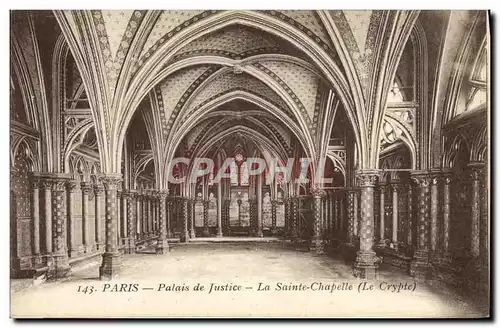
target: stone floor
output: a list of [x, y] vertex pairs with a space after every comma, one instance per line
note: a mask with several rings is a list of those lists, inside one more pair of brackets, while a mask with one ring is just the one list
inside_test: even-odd
[[[19, 291], [12, 291], [11, 308], [13, 317], [186, 317], [385, 317], [481, 317], [480, 313], [470, 304], [444, 288], [430, 286], [424, 283], [416, 283], [415, 291], [403, 290], [396, 292], [386, 290], [389, 284], [405, 284], [413, 288], [414, 280], [392, 268], [381, 269], [378, 280], [366, 283], [365, 290], [358, 291], [362, 280], [354, 279], [351, 274], [351, 268], [340, 259], [333, 256], [311, 254], [300, 247], [286, 242], [270, 241], [266, 243], [249, 241], [217, 243], [199, 240], [190, 244], [171, 243], [171, 252], [165, 255], [155, 255], [152, 250], [145, 250], [138, 254], [123, 256], [121, 275], [110, 283], [98, 280], [99, 259], [73, 270], [71, 278], [64, 281], [43, 284]], [[308, 290], [285, 290], [284, 286], [293, 285], [298, 288], [300, 284]], [[196, 285], [205, 286], [205, 290], [194, 290]], [[321, 284], [325, 290], [314, 290]], [[335, 284], [335, 290], [325, 289]], [[234, 291], [222, 291], [229, 288]]]

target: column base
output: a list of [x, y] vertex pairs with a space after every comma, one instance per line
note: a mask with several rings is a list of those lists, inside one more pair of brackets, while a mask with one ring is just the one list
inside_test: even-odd
[[37, 267], [43, 264], [43, 258], [40, 253], [33, 255], [33, 263], [34, 267]]
[[425, 279], [429, 278], [430, 274], [429, 261], [429, 252], [426, 250], [417, 250], [414, 254], [412, 261], [410, 265], [410, 275], [419, 279]]
[[379, 248], [385, 248], [387, 245], [387, 241], [386, 239], [382, 239], [378, 241], [376, 246]]
[[157, 242], [157, 244], [155, 250], [157, 255], [167, 254], [169, 251], [169, 245], [166, 239], [161, 239], [159, 238]]
[[183, 231], [185, 232], [181, 232], [180, 238], [180, 242], [182, 243], [186, 243], [189, 242], [189, 232], [187, 231]]
[[170, 231], [169, 230], [166, 234], [166, 237], [169, 238], [173, 238], [174, 236], [174, 234]]
[[224, 236], [223, 235], [222, 231], [218, 230], [216, 236], [216, 237], [220, 238]]
[[53, 255], [50, 260], [47, 261], [49, 266], [49, 271], [48, 278], [51, 280], [55, 280], [67, 277], [69, 275], [70, 269], [69, 261], [67, 256], [65, 255]]
[[192, 239], [196, 238], [196, 234], [194, 229], [192, 229], [189, 231], [190, 239]]
[[396, 251], [398, 250], [398, 246], [399, 246], [397, 242], [390, 242], [389, 244], [389, 248], [390, 248]]
[[210, 235], [208, 227], [207, 227], [203, 229], [202, 234], [203, 237], [209, 237]]
[[356, 258], [353, 269], [353, 275], [358, 278], [363, 279], [376, 279], [378, 275], [377, 268], [378, 270], [378, 258], [375, 252], [371, 251], [358, 251], [356, 254]]
[[128, 239], [125, 244], [124, 253], [127, 254], [133, 254], [136, 252], [136, 248], [135, 239]]
[[324, 248], [324, 244], [322, 240], [320, 239], [311, 239], [309, 243], [308, 248], [310, 252], [314, 252], [317, 254], [324, 254], [325, 252]]
[[121, 266], [121, 254], [118, 252], [114, 253], [104, 253], [102, 256], [103, 260], [101, 265], [99, 269], [99, 276], [101, 280], [111, 280], [117, 277]]
[[258, 229], [256, 232], [256, 237], [262, 238], [263, 237], [263, 233], [261, 229]]

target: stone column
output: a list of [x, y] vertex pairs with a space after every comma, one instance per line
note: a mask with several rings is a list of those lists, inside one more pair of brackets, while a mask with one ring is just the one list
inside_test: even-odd
[[257, 227], [256, 229], [257, 222], [257, 217], [256, 219], [257, 214], [256, 211], [257, 206], [257, 202], [256, 199], [249, 199], [249, 205], [250, 225], [250, 235], [255, 237], [256, 236]]
[[52, 221], [53, 225], [52, 242], [53, 257], [54, 263], [53, 269], [54, 271], [53, 277], [57, 279], [67, 276], [70, 270], [67, 247], [65, 242], [66, 240], [66, 231], [64, 195], [67, 179], [61, 178], [56, 178], [53, 180], [52, 201]]
[[431, 182], [430, 191], [430, 250], [433, 254], [437, 251], [438, 235], [438, 213], [439, 207], [438, 209], [439, 204], [438, 195], [439, 180], [437, 176], [432, 176], [430, 182]]
[[92, 190], [92, 185], [87, 182], [81, 182], [82, 198], [82, 220], [83, 244], [85, 253], [89, 253], [93, 251], [92, 247], [92, 243], [90, 239], [90, 219], [88, 213], [88, 207], [89, 195]]
[[203, 200], [203, 229], [202, 236], [205, 237], [209, 237], [210, 234], [209, 231], [208, 215], [209, 211], [209, 200]]
[[148, 220], [148, 206], [147, 195], [145, 190], [142, 191], [141, 200], [141, 213], [142, 211], [141, 220], [141, 239], [146, 239], [148, 235], [148, 229], [147, 231], [148, 225], [147, 226]]
[[34, 256], [35, 264], [41, 263], [40, 250], [40, 215], [39, 217], [40, 209], [39, 193], [40, 194], [39, 188], [40, 182], [38, 178], [32, 178], [31, 182], [32, 194], [32, 204], [31, 211], [33, 223], [32, 230], [33, 237], [32, 240], [32, 251]]
[[442, 199], [443, 203], [442, 209], [443, 213], [443, 218], [442, 216], [443, 221], [442, 225], [443, 229], [442, 234], [442, 258], [447, 262], [451, 262], [451, 256], [449, 252], [449, 237], [450, 231], [451, 203], [450, 187], [451, 181], [451, 174], [445, 173], [442, 180], [443, 184], [443, 195]]
[[373, 250], [374, 228], [374, 189], [378, 176], [378, 172], [372, 171], [363, 171], [358, 174], [358, 183], [361, 190], [361, 204], [360, 233], [360, 245], [354, 266], [354, 276], [365, 279], [371, 279], [376, 278], [376, 262], [377, 258], [375, 253]]
[[181, 223], [182, 221], [180, 236], [180, 242], [186, 243], [189, 242], [188, 218], [188, 199], [186, 198], [182, 198], [180, 199], [181, 205]]
[[67, 192], [66, 197], [67, 202], [66, 206], [66, 210], [68, 226], [67, 242], [68, 242], [69, 255], [72, 257], [76, 256], [78, 254], [78, 250], [76, 245], [76, 241], [75, 220], [73, 210], [73, 204], [74, 190], [76, 187], [76, 183], [73, 181], [68, 181], [66, 184], [66, 188]]
[[105, 191], [105, 251], [103, 255], [102, 263], [99, 269], [100, 280], [110, 280], [116, 277], [120, 268], [121, 262], [121, 255], [118, 249], [117, 230], [118, 217], [117, 208], [117, 191], [122, 178], [120, 174], [109, 174], [101, 176]]
[[125, 245], [125, 247], [127, 247], [128, 239], [128, 219], [127, 214], [128, 210], [128, 201], [129, 197], [126, 196], [127, 192], [128, 191], [122, 191], [121, 194], [121, 206], [122, 210], [121, 225], [121, 235]]
[[290, 232], [290, 211], [289, 198], [284, 198], [284, 220], [284, 235], [285, 237], [289, 236]]
[[168, 192], [164, 191], [160, 191], [158, 195], [159, 197], [159, 231], [157, 243], [156, 248], [156, 254], [166, 254], [169, 250], [169, 245], [167, 239], [165, 227], [166, 225], [166, 201]]
[[393, 194], [392, 201], [392, 209], [393, 207], [392, 215], [392, 238], [391, 244], [392, 242], [392, 248], [396, 249], [397, 251], [399, 242], [398, 235], [399, 230], [398, 201], [398, 196], [402, 188], [402, 185], [398, 182], [392, 184], [392, 190]]
[[127, 208], [127, 220], [126, 224], [127, 228], [127, 238], [125, 242], [125, 249], [124, 247], [125, 254], [131, 254], [135, 253], [136, 249], [136, 229], [137, 225], [135, 220], [135, 216], [137, 203], [136, 199], [136, 194], [134, 190], [130, 190], [122, 194], [126, 200]]
[[166, 226], [167, 234], [167, 238], [172, 238], [173, 236], [172, 228], [171, 224], [172, 226], [173, 209], [173, 200], [169, 198], [168, 200], [167, 198], [167, 217]]
[[223, 236], [222, 231], [222, 188], [220, 180], [217, 184], [217, 237], [221, 237]]
[[480, 254], [480, 228], [481, 206], [481, 201], [480, 196], [481, 190], [480, 171], [482, 167], [476, 166], [471, 165], [472, 171], [470, 175], [472, 188], [471, 201], [471, 236], [470, 253], [473, 258], [478, 258]]
[[117, 191], [117, 202], [116, 206], [117, 210], [117, 228], [116, 230], [118, 247], [119, 249], [122, 242], [121, 228], [122, 224], [121, 202], [122, 194], [121, 185], [119, 185]]
[[52, 181], [48, 179], [41, 180], [42, 186], [43, 191], [44, 189], [44, 217], [45, 239], [45, 251], [47, 255], [52, 254], [52, 205]]
[[354, 245], [355, 241], [355, 223], [356, 225], [355, 209], [354, 205], [356, 196], [356, 191], [354, 190], [348, 190], [346, 191], [347, 195], [348, 209], [347, 207], [348, 215], [348, 244], [353, 245]]
[[191, 209], [190, 210], [191, 215], [190, 218], [190, 229], [189, 231], [190, 235], [190, 239], [192, 239], [196, 238], [195, 223], [195, 212], [196, 200], [194, 199], [192, 199], [189, 204], [190, 204]]
[[360, 192], [357, 188], [355, 191], [354, 204], [354, 214], [355, 218], [354, 223], [354, 235], [355, 235], [357, 239], [359, 239], [360, 229], [359, 204], [360, 196]]
[[427, 278], [429, 274], [429, 241], [430, 207], [430, 189], [431, 177], [426, 173], [422, 173], [412, 176], [413, 181], [417, 184], [418, 212], [417, 217], [417, 247], [414, 253], [412, 262], [410, 266], [410, 274], [419, 278]]
[[148, 237], [153, 237], [154, 235], [154, 216], [153, 191], [150, 190], [148, 193]]
[[489, 264], [490, 260], [489, 259], [490, 254], [489, 253], [490, 238], [489, 227], [489, 204], [488, 175], [488, 166], [485, 164], [481, 173], [481, 181], [482, 179], [481, 187], [482, 191], [481, 196], [481, 210], [480, 233], [480, 250], [482, 262], [484, 263], [484, 272], [488, 272]]
[[257, 177], [257, 206], [256, 211], [257, 209], [257, 213], [256, 218], [257, 216], [256, 235], [258, 237], [263, 237], [262, 226], [262, 205], [263, 201], [262, 192], [262, 182], [263, 176], [264, 175], [260, 174]]
[[379, 186], [380, 199], [380, 203], [379, 234], [379, 240], [378, 247], [382, 248], [386, 247], [385, 230], [385, 195], [386, 185], [382, 184], [380, 185]]
[[410, 251], [413, 252], [413, 194], [412, 185], [410, 182], [407, 187], [408, 187], [407, 202], [407, 218], [408, 222], [407, 229], [407, 243]]
[[321, 239], [322, 233], [321, 229], [322, 221], [322, 213], [321, 209], [322, 203], [322, 198], [326, 195], [323, 189], [315, 188], [311, 190], [313, 205], [312, 203], [313, 220], [312, 224], [313, 226], [313, 234], [309, 246], [309, 250], [318, 253], [324, 253], [324, 247], [323, 242]]
[[271, 217], [272, 225], [271, 230], [272, 234], [274, 234], [276, 233], [277, 225], [277, 207], [278, 203], [276, 200], [272, 200], [271, 203]]
[[95, 240], [96, 248], [97, 250], [101, 250], [103, 249], [103, 245], [101, 233], [102, 228], [102, 221], [101, 214], [102, 216], [101, 205], [101, 197], [103, 190], [103, 186], [98, 183], [97, 183], [95, 184], [94, 184], [95, 206]]

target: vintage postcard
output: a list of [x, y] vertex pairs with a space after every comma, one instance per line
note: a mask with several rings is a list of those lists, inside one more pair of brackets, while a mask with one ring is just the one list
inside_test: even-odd
[[10, 15], [10, 316], [16, 318], [490, 318], [490, 41], [490, 12], [481, 10], [11, 10]]

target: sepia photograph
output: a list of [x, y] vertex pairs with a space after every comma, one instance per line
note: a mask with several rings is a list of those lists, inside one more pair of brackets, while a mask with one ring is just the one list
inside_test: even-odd
[[173, 10], [159, 9], [137, 10], [20, 10], [9, 10], [10, 195], [4, 206], [10, 208], [10, 319], [68, 318], [335, 318], [487, 319], [491, 317], [491, 226], [490, 219], [491, 129], [491, 13], [486, 10]]

